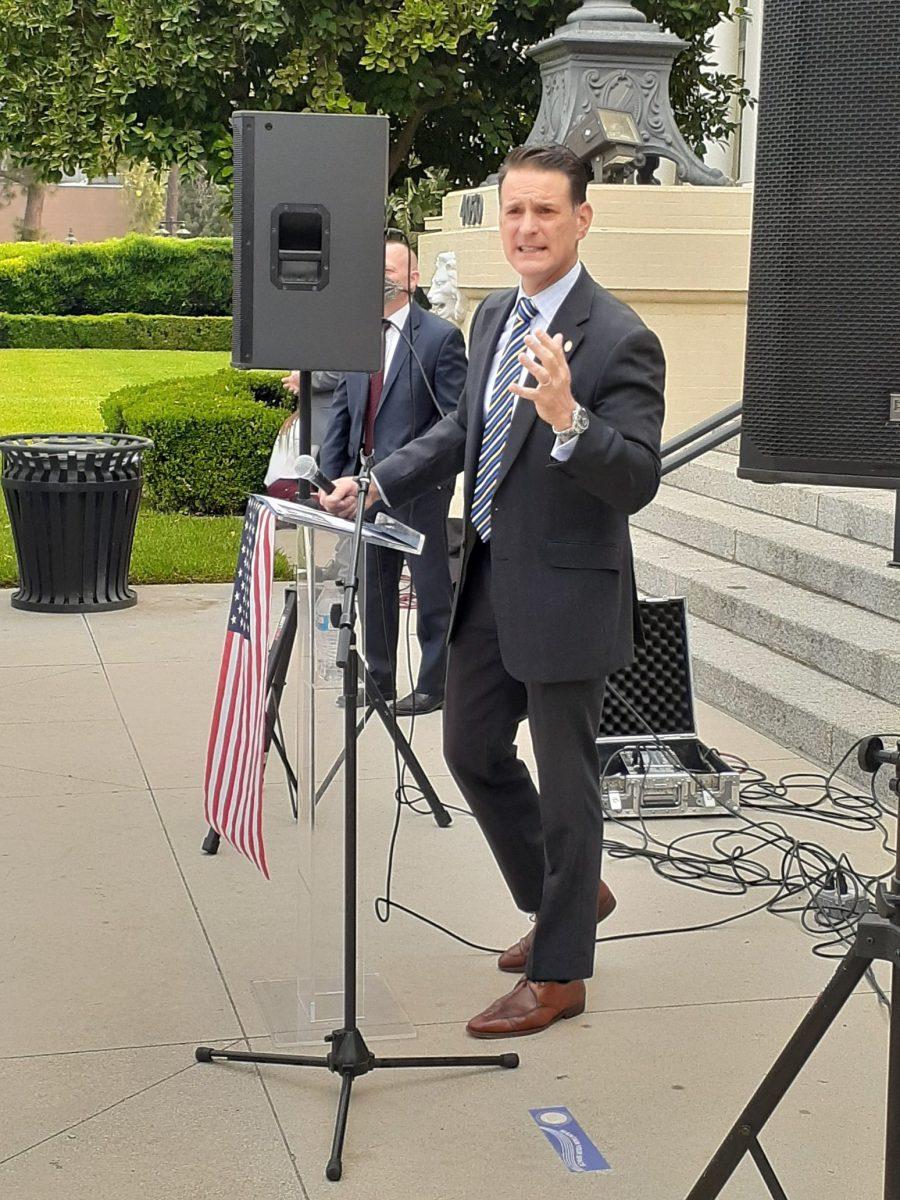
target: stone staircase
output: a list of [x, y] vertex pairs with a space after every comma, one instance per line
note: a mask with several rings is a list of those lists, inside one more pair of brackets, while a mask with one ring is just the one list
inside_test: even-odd
[[[760, 485], [736, 478], [737, 439], [668, 475], [654, 503], [631, 519], [638, 583], [644, 594], [687, 597], [696, 695], [824, 767], [832, 767], [858, 738], [869, 733], [900, 733], [900, 570], [887, 567], [893, 540], [894, 493], [787, 485]], [[854, 765], [841, 774], [860, 780]]]

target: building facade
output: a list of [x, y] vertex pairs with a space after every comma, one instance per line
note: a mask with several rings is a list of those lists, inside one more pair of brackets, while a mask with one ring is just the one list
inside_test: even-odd
[[[746, 86], [754, 98], [758, 97], [761, 49], [761, 34], [764, 0], [744, 0], [743, 6], [748, 15], [721, 22], [714, 34], [715, 66], [719, 71], [744, 78]], [[717, 167], [738, 184], [745, 185], [752, 183], [756, 148], [757, 108], [752, 107], [741, 110], [735, 104], [733, 118], [739, 126], [727, 143], [710, 149], [705, 158], [708, 164]]]
[[[101, 180], [88, 180], [81, 171], [57, 184], [46, 187], [41, 222], [44, 241], [64, 241], [70, 234], [78, 242], [88, 242], [123, 236], [130, 229], [130, 217], [125, 190], [117, 177], [107, 177]], [[15, 187], [8, 203], [0, 205], [0, 242], [17, 241], [17, 222], [21, 222], [25, 212], [26, 194], [23, 188]]]

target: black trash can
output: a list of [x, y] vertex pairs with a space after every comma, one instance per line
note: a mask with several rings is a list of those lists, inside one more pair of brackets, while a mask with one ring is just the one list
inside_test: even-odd
[[143, 480], [142, 455], [154, 445], [149, 439], [125, 434], [22, 434], [0, 438], [3, 461], [0, 480], [9, 513], [21, 584], [10, 600], [14, 608], [44, 612], [94, 612], [131, 607], [138, 597], [128, 585], [128, 573]]

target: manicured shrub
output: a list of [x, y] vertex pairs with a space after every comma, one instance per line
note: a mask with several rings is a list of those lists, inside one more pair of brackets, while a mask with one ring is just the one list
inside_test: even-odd
[[196, 316], [228, 315], [231, 310], [231, 240], [226, 238], [184, 240], [130, 235], [125, 238], [70, 246], [60, 243], [36, 244], [34, 249], [21, 250], [27, 243], [14, 243], [16, 253], [0, 254], [0, 312], [54, 315], [133, 313]]
[[155, 448], [145, 456], [145, 501], [158, 511], [217, 515], [242, 511], [249, 493], [261, 491], [272, 446], [293, 400], [281, 387], [278, 375], [256, 372], [244, 373], [228, 368], [218, 373], [120, 389], [102, 401], [101, 411], [107, 430], [151, 437]]
[[59, 243], [23, 242], [12, 242], [8, 243], [0, 243], [0, 260], [34, 257], [36, 254], [53, 249]]
[[101, 349], [221, 351], [231, 349], [232, 318], [225, 316], [193, 317], [126, 313], [74, 316], [56, 316], [10, 313], [0, 313], [0, 348]]

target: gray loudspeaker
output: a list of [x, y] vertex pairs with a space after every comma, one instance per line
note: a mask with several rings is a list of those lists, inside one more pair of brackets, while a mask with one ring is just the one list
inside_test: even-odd
[[766, 482], [785, 481], [899, 487], [900, 483], [900, 179], [894, 146], [900, 122], [900, 2], [896, 0], [842, 0], [816, 5], [805, 0], [773, 0], [764, 15], [740, 465], [740, 476]]
[[233, 366], [244, 368], [359, 371], [376, 371], [381, 366], [381, 324], [383, 305], [385, 203], [387, 186], [389, 120], [385, 117], [253, 112], [234, 113], [234, 281]]

